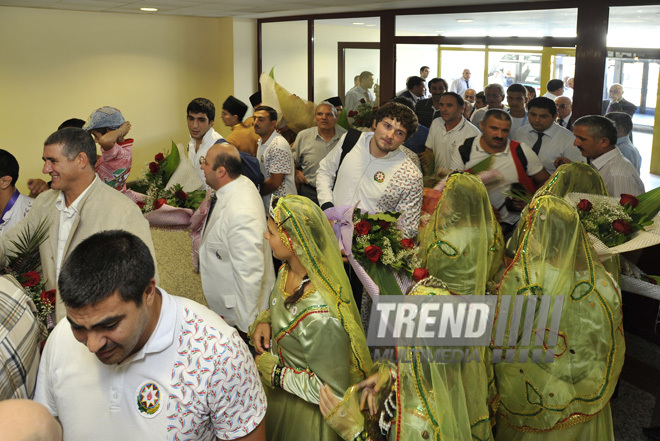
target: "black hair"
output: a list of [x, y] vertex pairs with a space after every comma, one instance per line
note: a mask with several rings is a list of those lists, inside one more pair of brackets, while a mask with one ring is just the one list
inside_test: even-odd
[[209, 121], [214, 121], [215, 117], [215, 107], [212, 101], [205, 98], [196, 98], [189, 103], [187, 107], [187, 115], [191, 113], [195, 114], [200, 113], [206, 114]]
[[558, 79], [551, 79], [553, 80], [549, 80], [546, 86], [547, 90], [552, 93], [562, 88], [564, 88], [564, 83], [562, 80]]
[[269, 115], [270, 122], [271, 121], [277, 121], [278, 117], [277, 111], [271, 107], [262, 105], [254, 109], [254, 112], [261, 111], [266, 111]]
[[12, 178], [11, 186], [15, 186], [19, 176], [19, 165], [15, 157], [10, 153], [4, 149], [0, 149], [0, 177], [9, 176]]
[[58, 130], [68, 127], [82, 128], [85, 125], [85, 121], [81, 119], [77, 118], [72, 118], [63, 122], [59, 125]]
[[537, 97], [530, 100], [527, 104], [527, 109], [535, 108], [544, 109], [548, 110], [551, 115], [557, 115], [557, 108], [555, 103], [552, 99], [545, 97]]
[[95, 305], [116, 293], [126, 302], [132, 301], [138, 306], [142, 304], [143, 294], [155, 273], [154, 261], [146, 244], [138, 237], [126, 231], [112, 230], [94, 234], [83, 241], [70, 253], [63, 265], [58, 281], [60, 296], [67, 307], [79, 309], [89, 305]]
[[591, 115], [587, 116], [583, 116], [576, 121], [573, 126], [583, 126], [587, 127], [590, 136], [595, 139], [606, 138], [609, 140], [612, 147], [616, 146], [617, 136], [617, 130], [615, 124], [612, 120], [602, 116], [596, 115]]

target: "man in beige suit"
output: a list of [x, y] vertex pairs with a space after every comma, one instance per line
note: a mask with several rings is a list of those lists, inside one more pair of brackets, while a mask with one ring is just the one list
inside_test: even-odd
[[[47, 290], [56, 288], [60, 270], [69, 252], [85, 239], [95, 233], [105, 230], [122, 229], [137, 235], [146, 243], [155, 259], [153, 245], [148, 223], [135, 203], [123, 194], [104, 184], [95, 174], [96, 148], [93, 138], [88, 132], [77, 128], [65, 128], [50, 135], [44, 144], [43, 157], [44, 162], [43, 173], [50, 175], [52, 181], [51, 190], [43, 193], [34, 201], [32, 208], [28, 215], [9, 232], [0, 238], [0, 265], [6, 264], [6, 255], [14, 250], [10, 243], [28, 231], [34, 232], [41, 222], [46, 222], [48, 226], [48, 236], [39, 248], [43, 273]], [[59, 322], [66, 314], [58, 293], [56, 304], [56, 317]], [[94, 274], [89, 274], [90, 283], [94, 283]]]

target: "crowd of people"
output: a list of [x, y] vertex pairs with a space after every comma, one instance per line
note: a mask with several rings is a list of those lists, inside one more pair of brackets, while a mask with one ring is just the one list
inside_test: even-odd
[[[126, 137], [132, 126], [117, 109], [102, 106], [86, 120], [67, 120], [43, 142], [43, 171], [51, 181], [29, 178], [30, 198], [17, 190], [19, 164], [9, 151], [0, 150], [0, 258], [4, 266], [22, 238], [43, 227], [48, 235], [38, 248], [45, 288], [57, 290], [52, 331], [40, 353], [40, 330], [30, 301], [14, 278], [0, 277], [0, 363], [0, 399], [15, 399], [0, 406], [0, 413], [16, 417], [12, 439], [114, 439], [375, 440], [450, 439], [454, 440], [613, 439], [609, 402], [622, 367], [624, 350], [617, 263], [601, 263], [590, 246], [575, 209], [564, 200], [559, 182], [570, 182], [572, 190], [613, 195], [643, 193], [639, 153], [630, 140], [632, 121], [620, 84], [612, 86], [605, 114], [574, 118], [561, 79], [548, 82], [548, 94], [538, 98], [523, 84], [488, 84], [482, 93], [471, 88], [469, 68], [450, 84], [440, 77], [426, 81], [430, 68], [424, 65], [396, 98], [370, 111], [370, 124], [360, 129], [338, 125], [340, 112], [349, 115], [363, 104], [374, 108], [378, 95], [371, 72], [361, 72], [343, 105], [337, 96], [315, 106], [315, 125], [299, 132], [291, 143], [281, 133], [286, 121], [256, 93], [250, 99], [254, 112], [246, 119], [248, 105], [230, 95], [223, 103], [221, 118], [232, 134], [225, 139], [214, 128], [216, 108], [206, 97], [192, 100], [186, 110], [190, 140], [185, 148], [189, 162], [207, 194], [198, 252], [203, 293], [209, 308], [161, 289], [149, 223], [129, 195], [133, 140]], [[346, 262], [346, 253], [323, 210], [346, 205], [372, 213], [396, 212], [404, 240], [416, 240], [430, 277], [413, 288], [409, 295], [572, 295], [561, 310], [560, 345], [552, 362], [490, 364], [491, 347], [479, 347], [477, 362], [373, 363], [361, 315], [363, 286]], [[396, 347], [399, 357], [415, 348]], [[526, 348], [513, 345], [507, 348], [522, 353]], [[511, 322], [505, 313], [496, 320]]]

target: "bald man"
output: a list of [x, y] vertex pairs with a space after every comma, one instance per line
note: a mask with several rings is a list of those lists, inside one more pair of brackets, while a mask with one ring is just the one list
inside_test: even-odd
[[62, 441], [62, 429], [60, 425], [57, 421], [43, 405], [34, 401], [25, 399], [11, 399], [0, 401], [0, 427], [2, 427], [2, 434], [1, 439], [5, 441]]
[[637, 110], [637, 106], [631, 103], [624, 98], [623, 97], [624, 92], [623, 88], [621, 84], [615, 83], [610, 87], [609, 92], [609, 104], [606, 108], [606, 113], [617, 112], [622, 112], [626, 113], [632, 117], [636, 110]]
[[572, 109], [572, 102], [570, 98], [565, 96], [561, 96], [557, 98], [556, 97], [555, 102], [557, 110], [557, 116], [556, 123], [570, 131], [572, 131], [573, 126]]

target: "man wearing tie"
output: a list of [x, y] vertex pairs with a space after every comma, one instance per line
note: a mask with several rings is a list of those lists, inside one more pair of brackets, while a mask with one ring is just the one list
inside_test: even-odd
[[375, 100], [373, 94], [368, 90], [373, 87], [374, 83], [373, 74], [368, 71], [364, 71], [360, 74], [358, 85], [346, 92], [345, 101], [345, 108], [347, 112], [358, 109], [357, 108], [362, 99], [366, 103], [374, 103]]
[[408, 78], [406, 85], [406, 90], [399, 95], [411, 99], [415, 105], [426, 95], [426, 84], [425, 80], [421, 77], [417, 76], [412, 76]]
[[263, 238], [266, 228], [266, 216], [262, 199], [253, 183], [241, 173], [241, 161], [238, 149], [227, 143], [211, 146], [201, 164], [207, 183], [215, 192], [203, 230], [201, 246], [199, 251], [201, 276], [204, 294], [211, 309], [222, 317], [230, 325], [235, 327], [246, 341], [249, 325], [255, 320], [258, 312], [267, 308], [268, 298], [274, 284], [274, 271], [269, 242]]
[[471, 73], [469, 69], [464, 69], [461, 77], [453, 81], [450, 88], [450, 91], [457, 93], [463, 98], [465, 97], [465, 92], [472, 87], [469, 81], [471, 76]]
[[557, 124], [567, 129], [567, 130], [572, 131], [573, 124], [572, 117], [572, 103], [571, 99], [565, 96], [561, 96], [555, 99], [555, 103], [557, 108]]

